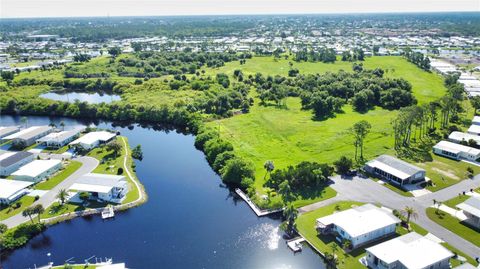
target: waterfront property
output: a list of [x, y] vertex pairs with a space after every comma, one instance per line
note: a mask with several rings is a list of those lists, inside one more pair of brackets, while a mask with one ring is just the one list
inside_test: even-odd
[[480, 158], [480, 150], [478, 149], [463, 145], [454, 143], [447, 141], [439, 141], [433, 148], [433, 152], [436, 154], [451, 158], [457, 160], [466, 159], [464, 160], [475, 161]]
[[476, 196], [474, 196], [463, 202], [457, 205], [458, 208], [461, 209], [467, 218], [465, 222], [471, 225], [476, 228], [480, 229], [480, 198]]
[[13, 145], [25, 147], [32, 145], [36, 142], [36, 140], [44, 136], [45, 136], [53, 131], [53, 128], [49, 126], [33, 126], [15, 133], [5, 137], [4, 139], [7, 140], [12, 140]]
[[37, 144], [44, 145], [48, 148], [52, 148], [57, 149], [62, 147], [66, 145], [76, 139], [85, 128], [81, 127], [66, 131], [64, 131], [51, 133], [41, 138], [36, 140]]
[[79, 192], [86, 192], [90, 194], [90, 199], [95, 200], [99, 199], [106, 202], [121, 203], [125, 197], [128, 191], [128, 183], [125, 177], [126, 176], [112, 175], [93, 173], [89, 173], [80, 177], [70, 188]]
[[369, 268], [388, 269], [398, 268], [413, 269], [428, 269], [432, 268], [439, 269], [445, 269], [450, 268], [449, 259], [455, 255], [438, 243], [431, 240], [415, 232], [412, 232], [366, 249], [366, 261]]
[[386, 155], [381, 155], [375, 159], [370, 161], [365, 165], [364, 169], [368, 172], [380, 177], [400, 186], [417, 183], [425, 181], [425, 170], [401, 160], [392, 156]]
[[0, 141], [2, 141], [4, 137], [11, 135], [19, 131], [19, 127], [13, 126], [8, 126], [6, 127], [0, 127]]
[[22, 152], [7, 152], [1, 155], [0, 156], [0, 176], [6, 177], [17, 170], [22, 166], [34, 160], [34, 154], [33, 154], [29, 152], [25, 152], [21, 151]]
[[19, 180], [35, 182], [35, 183], [46, 179], [51, 175], [57, 171], [62, 167], [62, 162], [59, 160], [55, 160], [35, 160], [23, 166], [18, 170], [12, 174], [15, 180]]
[[116, 135], [117, 134], [105, 131], [98, 131], [96, 132], [91, 132], [84, 135], [70, 143], [69, 144], [69, 145], [85, 150], [90, 150], [100, 145], [108, 142], [112, 140]]
[[0, 204], [8, 205], [17, 200], [27, 193], [27, 188], [33, 184], [33, 182], [20, 181], [14, 180], [0, 179]]
[[466, 133], [455, 131], [451, 133], [448, 138], [451, 142], [458, 143], [467, 143], [471, 140], [475, 141], [476, 145], [480, 145], [480, 136], [475, 135], [468, 133]]
[[396, 217], [387, 209], [377, 207], [371, 204], [367, 204], [360, 206], [326, 216], [316, 220], [316, 227], [318, 232], [322, 234], [333, 234], [337, 236], [337, 240], [342, 241], [349, 240], [353, 248], [363, 245], [387, 236], [395, 234], [396, 226], [402, 221]]

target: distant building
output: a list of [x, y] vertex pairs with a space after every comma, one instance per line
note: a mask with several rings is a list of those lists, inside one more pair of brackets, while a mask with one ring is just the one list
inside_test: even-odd
[[316, 227], [318, 232], [324, 234], [332, 233], [343, 240], [350, 240], [353, 248], [360, 246], [390, 235], [394, 234], [396, 229], [396, 225], [402, 221], [394, 216], [391, 212], [386, 209], [380, 208], [370, 204], [365, 204], [365, 205], [346, 210], [323, 217], [316, 220]]
[[35, 141], [39, 144], [44, 145], [49, 148], [60, 148], [66, 145], [76, 139], [85, 128], [77, 128], [72, 130], [59, 132], [51, 133]]
[[8, 140], [12, 140], [12, 143], [15, 145], [23, 146], [27, 147], [34, 144], [36, 140], [44, 136], [45, 136], [53, 131], [53, 128], [49, 126], [32, 126], [32, 127], [25, 129], [11, 135], [5, 137], [4, 139]]
[[464, 160], [475, 161], [480, 158], [480, 150], [478, 149], [463, 145], [454, 143], [447, 141], [439, 141], [433, 148], [433, 152], [436, 154], [451, 158], [457, 160], [466, 159]]
[[401, 186], [411, 184], [413, 184], [425, 181], [425, 170], [389, 155], [381, 155], [375, 159], [370, 161], [365, 165], [364, 169], [368, 172], [390, 181]]
[[108, 142], [112, 140], [116, 135], [117, 134], [105, 131], [98, 131], [96, 132], [91, 132], [84, 135], [69, 144], [70, 145], [74, 147], [78, 147], [81, 149], [86, 150], [90, 150], [100, 145]]
[[480, 136], [480, 125], [478, 125], [472, 124], [467, 131], [467, 133], [469, 133], [475, 135]]
[[3, 138], [10, 135], [15, 133], [19, 131], [19, 127], [14, 126], [11, 126], [7, 127], [0, 127], [0, 141], [3, 141]]
[[466, 222], [475, 227], [480, 229], [480, 198], [475, 196], [473, 196], [464, 202], [457, 205], [458, 208], [462, 210], [467, 217]]
[[98, 199], [109, 202], [120, 203], [125, 197], [128, 191], [128, 183], [126, 180], [125, 176], [112, 175], [91, 173], [81, 176], [70, 188], [79, 192], [86, 192], [90, 194], [90, 199]]
[[455, 255], [438, 243], [433, 241], [414, 232], [412, 232], [366, 249], [366, 259], [368, 267], [374, 269], [391, 269], [395, 268], [410, 269], [445, 269], [450, 268], [449, 259]]
[[14, 172], [22, 166], [34, 160], [34, 154], [33, 154], [29, 152], [25, 152], [21, 151], [22, 152], [7, 152], [0, 155], [0, 176], [4, 177], [8, 176]]
[[62, 162], [59, 160], [55, 160], [36, 160], [23, 166], [18, 170], [12, 174], [13, 178], [16, 180], [28, 181], [33, 182], [39, 182], [46, 179], [62, 167]]
[[478, 145], [480, 146], [480, 136], [474, 135], [472, 134], [455, 131], [449, 135], [448, 139], [453, 142], [458, 143], [467, 143], [471, 140], [475, 141], [477, 144]]
[[0, 204], [8, 205], [17, 200], [27, 193], [29, 193], [28, 192], [27, 188], [33, 184], [33, 182], [18, 181], [14, 180], [0, 179]]

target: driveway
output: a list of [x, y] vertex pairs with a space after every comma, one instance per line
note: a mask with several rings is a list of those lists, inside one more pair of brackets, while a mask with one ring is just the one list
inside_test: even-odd
[[437, 237], [448, 243], [466, 254], [474, 258], [480, 256], [480, 248], [468, 241], [446, 229], [428, 218], [425, 210], [433, 204], [433, 199], [440, 201], [444, 201], [455, 197], [461, 192], [480, 187], [480, 176], [477, 175], [474, 179], [467, 179], [462, 181], [457, 184], [433, 193], [426, 194], [420, 197], [409, 197], [403, 196], [393, 191], [370, 179], [363, 178], [359, 177], [345, 178], [338, 176], [332, 177], [332, 187], [337, 193], [336, 197], [299, 208], [300, 213], [308, 212], [338, 201], [349, 200], [370, 203], [378, 203], [390, 208], [400, 210], [404, 209], [406, 206], [413, 207], [418, 214], [418, 218], [414, 220], [417, 224], [421, 226]]
[[[99, 163], [97, 159], [91, 157], [84, 156], [73, 159], [82, 163], [82, 166], [72, 174], [56, 186], [40, 197], [37, 201], [32, 204], [33, 207], [38, 204], [42, 204], [45, 209], [49, 206], [56, 201], [56, 197], [60, 189], [67, 189], [81, 176], [87, 173], [91, 172], [97, 167]], [[9, 228], [14, 227], [30, 220], [28, 217], [23, 217], [21, 213], [0, 222], [6, 224]], [[47, 156], [54, 159], [61, 159], [66, 157], [59, 154], [52, 154]], [[41, 154], [42, 157], [46, 157], [47, 155]]]

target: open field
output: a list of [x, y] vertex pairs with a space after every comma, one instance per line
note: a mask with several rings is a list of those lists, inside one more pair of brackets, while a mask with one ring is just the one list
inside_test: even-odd
[[49, 190], [53, 188], [72, 174], [81, 167], [81, 163], [77, 161], [71, 161], [64, 169], [59, 172], [53, 177], [47, 180], [37, 184], [34, 189], [45, 190]]

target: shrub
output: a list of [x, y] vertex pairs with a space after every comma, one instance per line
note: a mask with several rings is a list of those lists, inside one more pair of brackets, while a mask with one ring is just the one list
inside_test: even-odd
[[254, 167], [252, 163], [243, 159], [239, 157], [235, 157], [232, 159], [230, 159], [222, 169], [221, 172], [223, 181], [234, 184], [239, 185], [244, 178], [254, 178]]
[[22, 246], [26, 244], [28, 240], [32, 238], [47, 228], [43, 223], [36, 223], [32, 224], [30, 223], [26, 223], [20, 225], [15, 228], [9, 230], [1, 237], [0, 244], [0, 248], [7, 250], [12, 250]]

